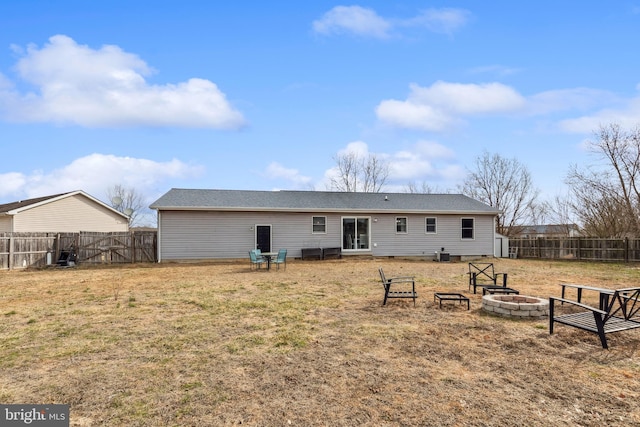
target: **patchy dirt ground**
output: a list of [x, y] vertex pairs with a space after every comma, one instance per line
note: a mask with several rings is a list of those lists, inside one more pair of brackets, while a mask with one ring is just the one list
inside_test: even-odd
[[[66, 403], [71, 407], [71, 426], [199, 426], [224, 425], [423, 426], [618, 426], [640, 425], [640, 330], [609, 335], [610, 350], [603, 350], [596, 335], [561, 325], [549, 336], [547, 321], [505, 319], [488, 315], [481, 310], [481, 297], [468, 291], [467, 264], [385, 259], [347, 259], [330, 261], [289, 261], [287, 270], [250, 271], [248, 262], [188, 265], [149, 265], [0, 272], [0, 403]], [[624, 265], [503, 259], [495, 261], [496, 271], [509, 273], [509, 285], [528, 295], [543, 297], [560, 294], [559, 283], [581, 283], [607, 287], [639, 285], [640, 269], [634, 264]], [[383, 292], [376, 270], [382, 265], [388, 276], [415, 275], [420, 296], [416, 308], [410, 300], [391, 300], [381, 307]], [[463, 292], [471, 297], [471, 309], [447, 302], [441, 310], [433, 301], [434, 291]]]

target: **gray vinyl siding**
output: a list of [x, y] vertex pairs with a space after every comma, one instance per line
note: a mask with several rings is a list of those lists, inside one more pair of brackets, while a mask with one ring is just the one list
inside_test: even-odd
[[[341, 219], [349, 214], [330, 212], [298, 213], [286, 212], [179, 211], [161, 210], [159, 217], [159, 255], [161, 261], [178, 260], [196, 260], [238, 258], [247, 258], [249, 250], [255, 248], [255, 225], [270, 225], [272, 233], [272, 252], [286, 247], [289, 257], [300, 257], [302, 247], [341, 247]], [[442, 248], [453, 255], [473, 256], [478, 255], [492, 256], [494, 237], [494, 215], [443, 215], [388, 213], [373, 214], [358, 214], [354, 216], [371, 218], [371, 247], [369, 251], [355, 251], [354, 254], [370, 254], [376, 256], [424, 256], [431, 257]], [[461, 221], [462, 217], [475, 219], [474, 240], [461, 240]], [[313, 234], [312, 229], [312, 216], [323, 216], [327, 218], [325, 234]], [[408, 217], [408, 234], [396, 234], [395, 220], [399, 216]], [[425, 234], [425, 217], [437, 217], [437, 234]]]
[[[288, 257], [300, 257], [302, 247], [334, 247], [340, 245], [340, 218], [326, 214], [237, 212], [177, 211], [162, 211], [160, 217], [160, 260], [170, 260], [240, 258], [248, 257], [248, 251], [255, 248], [255, 225], [270, 225], [272, 236], [272, 252], [284, 248], [288, 249]], [[312, 216], [327, 216], [327, 234], [312, 234]]]
[[[395, 214], [373, 215], [373, 219], [378, 218], [377, 222], [372, 222], [372, 249], [375, 256], [433, 256], [444, 247], [446, 252], [456, 256], [489, 256], [493, 255], [494, 229], [494, 217], [487, 215], [445, 215], [427, 214], [405, 215]], [[461, 239], [461, 218], [474, 218], [474, 240]], [[399, 216], [408, 217], [407, 234], [396, 234], [395, 219]], [[425, 221], [427, 217], [435, 217], [437, 222], [436, 233], [426, 233]]]

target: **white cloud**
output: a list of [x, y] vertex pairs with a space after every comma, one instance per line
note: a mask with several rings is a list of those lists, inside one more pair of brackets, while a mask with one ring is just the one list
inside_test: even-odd
[[293, 184], [297, 188], [308, 187], [311, 183], [312, 178], [305, 176], [301, 175], [297, 169], [286, 168], [282, 165], [277, 162], [273, 162], [267, 166], [266, 173], [265, 173], [268, 178], [277, 179], [283, 179]]
[[598, 106], [607, 105], [618, 102], [617, 98], [610, 92], [587, 88], [574, 88], [570, 89], [552, 90], [538, 93], [528, 98], [528, 108], [529, 114], [536, 115], [543, 115], [561, 111], [577, 110], [581, 111], [590, 110]]
[[11, 196], [9, 195], [17, 194], [23, 189], [27, 181], [27, 178], [24, 174], [16, 172], [10, 172], [8, 173], [0, 174], [0, 181], [3, 185], [0, 185], [0, 197]]
[[415, 150], [422, 155], [427, 156], [431, 158], [438, 159], [451, 159], [455, 158], [455, 153], [450, 149], [445, 146], [435, 142], [422, 140], [418, 142], [415, 146]]
[[94, 127], [125, 127], [134, 126], [236, 129], [244, 126], [245, 121], [241, 113], [235, 110], [215, 84], [209, 80], [194, 78], [176, 84], [152, 85], [144, 79], [153, 73], [152, 69], [135, 54], [127, 53], [117, 46], [106, 45], [97, 50], [78, 44], [68, 36], [57, 35], [50, 38], [48, 43], [41, 48], [30, 44], [15, 67], [19, 76], [25, 82], [36, 87], [36, 92], [26, 93], [0, 91], [0, 108], [8, 119], [25, 122], [49, 122]]
[[377, 15], [374, 10], [357, 6], [337, 6], [324, 14], [322, 18], [313, 22], [313, 27], [316, 32], [325, 35], [346, 33], [351, 33], [362, 36], [369, 36], [379, 38], [386, 38], [391, 25], [386, 20]]
[[466, 25], [471, 15], [469, 11], [461, 9], [449, 8], [434, 9], [432, 8], [424, 11], [417, 17], [404, 21], [404, 25], [415, 25], [424, 26], [433, 32], [450, 35], [459, 29]]
[[63, 167], [49, 172], [35, 171], [28, 175], [20, 173], [9, 173], [0, 175], [0, 180], [3, 184], [0, 196], [5, 197], [12, 197], [16, 200], [43, 196], [78, 190], [82, 190], [99, 199], [103, 199], [108, 188], [118, 184], [134, 189], [139, 193], [145, 195], [156, 192], [156, 189], [170, 179], [178, 179], [200, 175], [203, 171], [203, 167], [188, 165], [176, 159], [165, 162], [158, 162], [146, 159], [108, 155], [95, 153], [78, 159]]
[[590, 114], [575, 118], [561, 120], [559, 123], [559, 128], [564, 131], [574, 133], [590, 134], [597, 130], [600, 126], [615, 123], [627, 128], [634, 128], [640, 125], [640, 95], [623, 102], [617, 102], [615, 106], [600, 109]]
[[349, 33], [364, 37], [370, 37], [383, 39], [390, 37], [393, 31], [403, 27], [423, 27], [435, 33], [451, 34], [465, 25], [469, 20], [470, 12], [460, 9], [445, 8], [441, 9], [429, 9], [412, 18], [404, 19], [389, 18], [381, 17], [375, 10], [358, 6], [336, 6], [326, 13], [319, 19], [313, 22], [312, 26], [315, 32], [324, 35], [328, 35]]
[[583, 133], [594, 131], [601, 123], [616, 122], [625, 125], [636, 124], [640, 115], [640, 96], [625, 101], [610, 92], [587, 88], [575, 88], [545, 91], [527, 97], [522, 95], [511, 87], [500, 83], [467, 84], [438, 81], [427, 87], [411, 84], [409, 94], [405, 100], [382, 100], [376, 108], [376, 115], [380, 121], [395, 127], [436, 132], [442, 132], [465, 124], [466, 119], [482, 115], [487, 116], [504, 115], [525, 117], [530, 116], [548, 116], [559, 113], [584, 112], [600, 107], [600, 111], [590, 115], [560, 121], [558, 127], [563, 131]]
[[390, 100], [384, 100], [376, 107], [376, 114], [380, 120], [394, 126], [432, 131], [442, 131], [450, 128], [455, 124], [460, 124], [460, 116], [464, 116], [521, 111], [526, 104], [525, 98], [509, 87], [500, 83], [470, 84], [451, 83], [439, 81], [428, 87], [422, 87], [416, 84], [410, 84], [410, 93], [406, 101]]
[[525, 104], [525, 99], [513, 89], [500, 83], [472, 84], [451, 83], [439, 81], [428, 88], [421, 87], [415, 84], [410, 85], [411, 91], [410, 99], [425, 105], [432, 105], [444, 111], [459, 114], [467, 115], [514, 111], [522, 108]]
[[453, 126], [456, 121], [454, 117], [432, 106], [423, 104], [412, 100], [403, 101], [393, 100], [383, 100], [376, 108], [376, 114], [379, 119], [388, 124], [402, 128], [411, 128], [429, 131], [442, 131]]
[[358, 156], [363, 158], [369, 155], [369, 151], [368, 146], [365, 142], [361, 141], [355, 141], [347, 144], [345, 148], [338, 151], [338, 155], [340, 156], [352, 153]]
[[404, 180], [409, 182], [421, 176], [434, 175], [434, 169], [430, 160], [424, 156], [417, 152], [403, 151], [393, 153], [393, 156], [390, 160], [390, 174], [389, 178], [392, 180]]
[[399, 182], [410, 182], [416, 180], [424, 180], [428, 179], [437, 180], [458, 178], [459, 174], [455, 176], [450, 172], [462, 170], [462, 167], [456, 164], [455, 153], [450, 149], [438, 143], [430, 141], [420, 141], [408, 150], [404, 150], [391, 154], [389, 158], [391, 169], [390, 179]]
[[[388, 191], [402, 191], [410, 183], [416, 181], [445, 182], [454, 183], [464, 177], [464, 168], [458, 164], [454, 151], [436, 142], [422, 140], [418, 142], [413, 146], [406, 149], [388, 153], [371, 153], [367, 144], [362, 141], [349, 142], [338, 154], [356, 153], [360, 158], [365, 158], [370, 154], [374, 154], [378, 157], [387, 161], [390, 168], [389, 180], [387, 187]], [[336, 166], [325, 171], [323, 183], [324, 188], [328, 188], [332, 178], [337, 177], [339, 172]]]

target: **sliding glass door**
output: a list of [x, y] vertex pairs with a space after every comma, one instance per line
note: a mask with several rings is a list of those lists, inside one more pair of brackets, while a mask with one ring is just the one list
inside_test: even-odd
[[370, 217], [342, 217], [342, 232], [343, 250], [351, 250], [355, 251], [359, 250], [368, 251], [370, 248]]

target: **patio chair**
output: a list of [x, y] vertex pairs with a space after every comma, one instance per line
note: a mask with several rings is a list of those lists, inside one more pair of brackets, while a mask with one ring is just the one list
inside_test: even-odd
[[279, 270], [279, 266], [283, 264], [286, 270], [286, 261], [287, 249], [280, 249], [278, 253], [277, 258], [273, 261], [272, 261], [276, 266]]
[[473, 286], [473, 292], [475, 295], [477, 287], [483, 288], [488, 286], [493, 287], [498, 286], [498, 277], [502, 275], [502, 287], [507, 288], [507, 273], [495, 273], [493, 263], [477, 263], [469, 262], [469, 291]]
[[[410, 276], [400, 277], [386, 278], [382, 268], [379, 268], [380, 275], [385, 292], [384, 296], [383, 305], [386, 305], [387, 299], [392, 298], [413, 298], [414, 308], [416, 304], [417, 293], [415, 290], [415, 278]], [[398, 284], [402, 284], [399, 286], [405, 289], [402, 290], [391, 290], [392, 286], [396, 289]]]
[[249, 253], [251, 265], [251, 268], [255, 267], [257, 269], [261, 268], [262, 265], [265, 261], [263, 257], [259, 256], [255, 249], [248, 252]]

